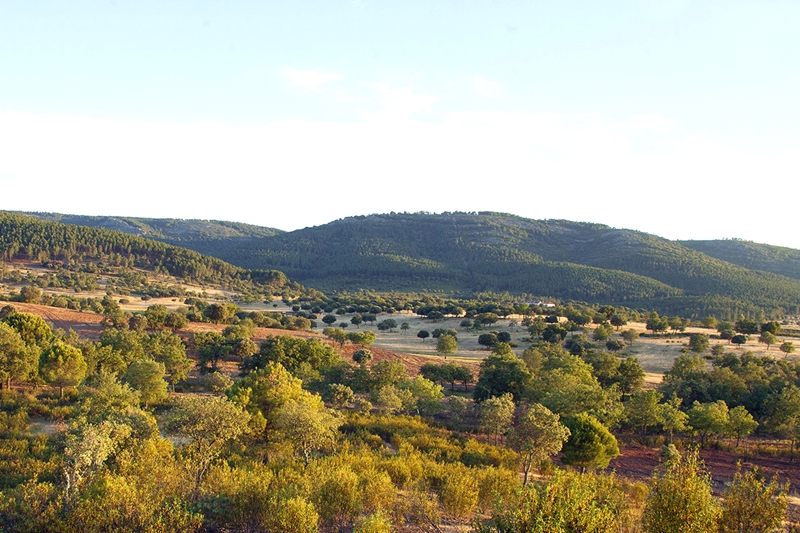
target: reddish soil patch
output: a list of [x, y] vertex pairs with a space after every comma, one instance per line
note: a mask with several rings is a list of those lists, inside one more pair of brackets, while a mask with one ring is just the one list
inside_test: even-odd
[[[34, 304], [14, 303], [18, 311], [33, 314], [40, 316], [50, 323], [55, 328], [60, 328], [66, 331], [72, 329], [82, 338], [96, 341], [102, 331], [101, 323], [103, 316], [98, 314], [58, 308]], [[268, 336], [288, 335], [301, 338], [317, 338], [327, 342], [339, 350], [344, 358], [350, 362], [352, 353], [361, 347], [348, 343], [341, 347], [336, 343], [325, 338], [318, 333], [303, 331], [295, 331], [266, 328], [256, 328], [253, 338], [257, 342], [265, 340]], [[399, 360], [404, 364], [412, 376], [418, 375], [420, 366], [431, 361], [430, 358], [398, 353], [375, 347], [369, 347], [375, 362], [385, 360]], [[202, 331], [211, 331], [222, 332], [227, 325], [206, 323], [190, 323], [182, 333], [188, 333], [190, 338], [194, 333]], [[470, 367], [477, 377], [478, 363], [465, 362], [459, 363]]]
[[[721, 493], [724, 489], [726, 483], [730, 482], [733, 478], [737, 468], [737, 463], [741, 461], [743, 470], [748, 470], [757, 465], [761, 472], [769, 479], [776, 474], [781, 482], [790, 482], [792, 491], [800, 489], [800, 460], [791, 461], [784, 457], [756, 456], [745, 456], [722, 450], [702, 450], [700, 456], [711, 474], [715, 492]], [[615, 470], [619, 475], [632, 480], [647, 482], [651, 477], [653, 472], [659, 464], [659, 449], [655, 448], [631, 446], [621, 449], [621, 455], [611, 461], [609, 468]]]
[[[372, 346], [368, 347], [373, 356], [373, 363], [386, 360], [399, 360], [407, 369], [410, 375], [415, 376], [419, 374], [420, 367], [426, 363], [431, 363], [431, 358], [399, 353]], [[340, 350], [343, 358], [350, 361], [354, 352], [362, 347], [358, 345], [346, 344]], [[477, 375], [478, 363], [465, 362], [460, 364], [470, 367], [474, 375]], [[333, 345], [339, 348], [338, 344]]]
[[83, 312], [74, 310], [58, 308], [35, 304], [21, 303], [15, 302], [12, 304], [20, 312], [28, 313], [37, 315], [41, 317], [51, 324], [53, 328], [59, 328], [65, 331], [73, 330], [82, 338], [94, 340], [98, 339], [102, 329], [101, 322], [104, 316], [90, 312]]

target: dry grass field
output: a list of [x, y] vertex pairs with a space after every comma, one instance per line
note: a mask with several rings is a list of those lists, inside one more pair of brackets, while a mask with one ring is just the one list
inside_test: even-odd
[[[444, 356], [436, 352], [436, 339], [430, 337], [422, 341], [416, 334], [422, 329], [432, 332], [436, 328], [455, 329], [458, 333], [458, 352], [447, 356], [447, 360], [477, 365], [490, 351], [478, 344], [478, 335], [489, 331], [507, 332], [511, 335], [514, 352], [520, 355], [531, 345], [527, 330], [519, 324], [522, 317], [505, 318], [480, 330], [460, 328], [461, 318], [448, 318], [432, 321], [409, 312], [379, 315], [375, 323], [362, 323], [358, 328], [350, 323], [351, 314], [341, 315], [334, 325], [338, 327], [342, 321], [348, 324], [347, 331], [372, 330], [378, 335], [374, 348], [407, 357], [410, 364], [415, 367], [425, 361], [445, 361]], [[656, 386], [688, 343], [688, 333], [712, 334], [716, 331], [700, 328], [688, 328], [682, 336], [667, 335], [640, 337], [619, 356], [636, 355], [647, 375], [646, 382]], [[89, 337], [98, 335], [100, 316], [90, 313], [35, 306], [26, 309], [41, 315], [63, 329], [71, 327]], [[172, 309], [184, 308], [183, 298], [153, 298], [146, 300], [133, 296], [117, 296], [124, 311], [139, 312], [154, 304], [160, 304]], [[769, 348], [757, 342], [757, 335], [752, 337], [743, 347], [734, 346], [726, 341], [711, 339], [711, 345], [723, 344], [726, 350], [735, 353], [751, 352], [758, 356], [768, 355], [780, 359], [785, 355], [774, 345]], [[201, 286], [188, 285], [168, 276], [156, 276], [155, 281], [170, 285], [178, 285], [197, 294], [204, 293], [210, 299], [228, 300], [236, 295], [232, 292]], [[98, 276], [99, 290], [77, 292], [67, 289], [46, 289], [47, 293], [99, 298], [104, 297], [109, 277]], [[240, 304], [241, 308], [248, 311], [291, 312], [291, 308], [278, 299], [271, 301]], [[290, 334], [302, 336], [319, 335], [323, 326], [320, 315], [317, 321], [319, 329], [312, 333], [289, 333], [283, 330], [259, 330], [256, 335], [256, 341], [269, 335]], [[8, 264], [8, 267], [20, 270], [23, 276], [31, 273], [39, 275], [49, 271], [36, 264]], [[376, 323], [388, 318], [394, 319], [399, 327], [393, 331], [379, 332]], [[634, 329], [643, 334], [647, 332], [643, 323], [630, 323], [622, 329]], [[189, 330], [219, 329], [211, 324], [192, 324]], [[0, 290], [18, 290], [23, 284], [1, 286]], [[405, 321], [409, 326], [406, 331], [399, 328]], [[779, 341], [792, 340], [779, 337]], [[591, 336], [591, 325], [587, 333]]]

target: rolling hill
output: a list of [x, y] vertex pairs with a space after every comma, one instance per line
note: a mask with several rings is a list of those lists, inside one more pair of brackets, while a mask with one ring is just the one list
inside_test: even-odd
[[682, 245], [708, 255], [749, 269], [766, 271], [800, 280], [800, 250], [757, 243], [751, 241], [735, 240], [712, 240], [698, 241], [679, 241]]
[[14, 213], [0, 212], [0, 259], [4, 261], [26, 260], [57, 264], [61, 266], [82, 271], [104, 268], [127, 269], [137, 268], [157, 272], [163, 272], [184, 280], [201, 283], [212, 283], [238, 290], [263, 294], [302, 293], [306, 290], [296, 283], [289, 281], [283, 273], [275, 270], [247, 269], [227, 263], [219, 258], [204, 255], [196, 251], [117, 231], [47, 221]]
[[616, 229], [604, 225], [556, 220], [537, 221], [500, 213], [449, 213], [445, 214], [388, 214], [346, 218], [320, 226], [258, 239], [225, 259], [244, 266], [267, 266], [280, 269], [296, 280], [322, 290], [367, 288], [389, 290], [509, 291], [578, 300], [655, 308], [664, 312], [694, 314], [713, 313], [719, 316], [735, 316], [740, 313], [796, 311], [800, 298], [800, 282], [789, 277], [750, 269], [724, 261], [672, 241], [637, 231]]
[[[791, 267], [800, 251], [747, 243], [751, 252], [744, 261], [742, 254], [731, 247], [699, 241], [676, 242], [638, 231], [612, 228], [604, 225], [557, 220], [533, 220], [501, 213], [485, 212], [477, 213], [397, 213], [350, 217], [319, 226], [288, 232], [244, 226], [240, 233], [227, 238], [220, 229], [212, 238], [185, 238], [193, 221], [150, 222], [147, 227], [171, 229], [171, 239], [184, 238], [182, 245], [217, 257], [247, 269], [278, 269], [294, 280], [323, 291], [354, 290], [446, 292], [461, 295], [487, 291], [534, 294], [563, 300], [576, 300], [658, 310], [663, 313], [701, 316], [713, 314], [720, 318], [737, 318], [740, 314], [778, 316], [797, 313], [800, 302], [800, 280]], [[233, 223], [218, 223], [220, 228], [233, 228]], [[710, 241], [714, 243], [735, 244], [742, 241]]]
[[145, 237], [161, 241], [166, 243], [189, 248], [203, 254], [222, 258], [234, 252], [237, 248], [249, 246], [251, 239], [273, 236], [284, 232], [277, 229], [226, 221], [190, 219], [161, 219], [113, 216], [89, 216], [39, 212], [16, 212], [20, 214], [30, 216], [46, 221], [118, 231], [132, 235]]

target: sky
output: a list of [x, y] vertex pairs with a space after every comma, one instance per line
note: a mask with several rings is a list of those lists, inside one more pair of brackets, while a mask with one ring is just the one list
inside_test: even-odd
[[672, 239], [739, 238], [800, 249], [798, 198], [800, 191], [800, 1], [408, 0], [397, 2], [363, 0], [221, 1], [90, 1], [0, 0], [0, 209], [78, 214], [230, 220], [289, 230], [318, 225], [349, 216], [391, 212], [499, 211], [535, 219], [566, 219], [640, 230]]

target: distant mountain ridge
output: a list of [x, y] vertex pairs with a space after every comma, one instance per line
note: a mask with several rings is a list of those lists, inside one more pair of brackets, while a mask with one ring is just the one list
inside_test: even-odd
[[800, 250], [784, 247], [775, 246], [735, 239], [728, 239], [724, 240], [696, 240], [678, 241], [683, 245], [705, 254], [749, 269], [766, 271], [800, 280]]
[[120, 231], [127, 234], [151, 238], [169, 244], [186, 247], [205, 255], [209, 255], [220, 258], [233, 254], [236, 248], [247, 246], [252, 239], [273, 236], [284, 232], [282, 230], [235, 222], [212, 220], [190, 219], [160, 219], [133, 217], [72, 215], [55, 213], [31, 212], [15, 212], [42, 220], [109, 230]]
[[283, 272], [263, 269], [246, 269], [226, 262], [218, 258], [201, 254], [194, 250], [114, 230], [48, 221], [16, 213], [0, 211], [0, 261], [24, 260], [65, 265], [80, 268], [92, 266], [92, 271], [97, 270], [99, 266], [129, 269], [133, 267], [169, 274], [187, 281], [218, 284], [237, 290], [254, 290], [263, 294], [308, 292], [300, 285], [287, 279]]
[[534, 220], [502, 213], [484, 212], [476, 213], [411, 214], [407, 213], [377, 214], [345, 218], [319, 226], [262, 236], [250, 229], [245, 238], [216, 236], [212, 239], [186, 239], [180, 244], [248, 269], [277, 269], [303, 285], [327, 291], [360, 289], [468, 293], [488, 291], [535, 294], [544, 297], [656, 309], [663, 313], [703, 316], [710, 313], [724, 319], [763, 313], [772, 316], [798, 312], [800, 301], [800, 273], [790, 268], [800, 251], [749, 243], [747, 260], [724, 241], [672, 241], [638, 231], [563, 220]]

